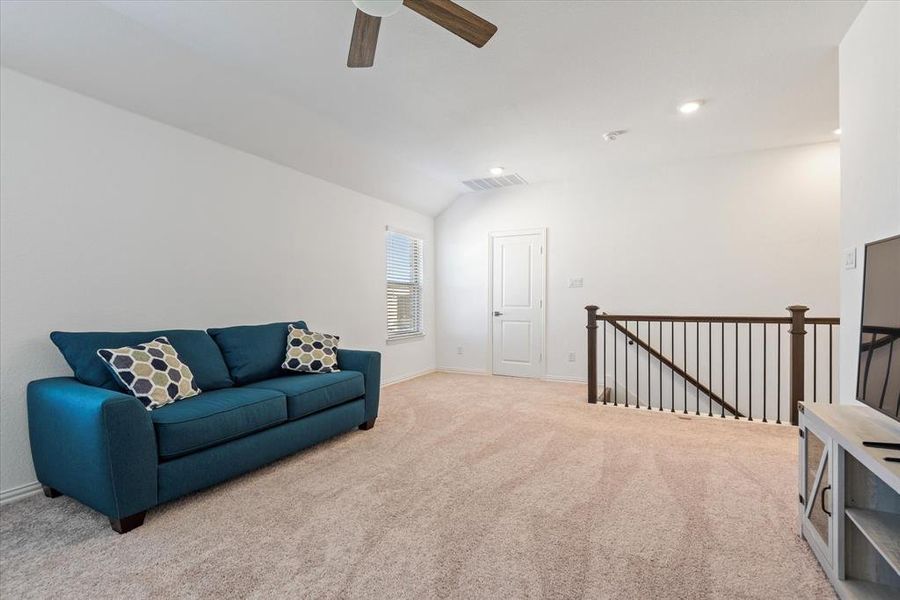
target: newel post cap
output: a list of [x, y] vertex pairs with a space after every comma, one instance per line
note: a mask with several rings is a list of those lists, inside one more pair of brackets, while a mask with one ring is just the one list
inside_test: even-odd
[[787, 307], [787, 311], [788, 310], [792, 312], [805, 312], [809, 310], [809, 307], [802, 305], [792, 305]]

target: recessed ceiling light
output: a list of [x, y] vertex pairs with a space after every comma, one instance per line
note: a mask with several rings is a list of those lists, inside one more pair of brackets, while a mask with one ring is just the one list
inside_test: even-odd
[[504, 171], [504, 167], [495, 166], [497, 167], [494, 167], [490, 168], [490, 174], [494, 176], [498, 176], [502, 175]]
[[841, 128], [836, 128], [838, 129], [834, 129], [832, 133], [835, 135], [840, 136], [841, 134]]
[[704, 102], [703, 100], [695, 100], [682, 103], [677, 109], [683, 114], [691, 114], [699, 110]]

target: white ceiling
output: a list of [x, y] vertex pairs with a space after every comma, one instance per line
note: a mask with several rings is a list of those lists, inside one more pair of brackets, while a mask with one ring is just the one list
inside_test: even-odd
[[[464, 1], [460, 3], [499, 26], [497, 35], [480, 51], [405, 8], [382, 23], [375, 68], [349, 70], [345, 65], [355, 9], [348, 0], [319, 2], [207, 1], [3, 2], [0, 6], [0, 58], [6, 66], [373, 196], [436, 215], [463, 191], [462, 180], [486, 176], [488, 167], [500, 164], [534, 182], [572, 179], [642, 164], [830, 140], [837, 123], [837, 45], [863, 4], [862, 0], [810, 2], [605, 2]], [[709, 100], [700, 113], [688, 118], [674, 110], [679, 102], [696, 98]], [[630, 133], [611, 144], [601, 141], [603, 132], [627, 128]]]

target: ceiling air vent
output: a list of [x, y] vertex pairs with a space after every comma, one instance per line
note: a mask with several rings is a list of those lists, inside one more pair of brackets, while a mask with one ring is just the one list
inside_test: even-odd
[[518, 174], [510, 174], [494, 177], [482, 178], [463, 181], [463, 184], [474, 191], [482, 191], [518, 185], [523, 185], [528, 183], [523, 177]]

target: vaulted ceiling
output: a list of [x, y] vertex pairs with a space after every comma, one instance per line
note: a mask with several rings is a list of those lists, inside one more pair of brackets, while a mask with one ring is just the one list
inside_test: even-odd
[[[187, 2], [183, 1], [37, 2], [4, 1], [0, 6], [0, 60], [8, 67], [373, 196], [434, 215], [465, 190], [461, 180], [486, 176], [490, 166], [501, 165], [533, 182], [602, 176], [604, 172], [659, 162], [830, 140], [837, 123], [837, 45], [864, 2], [669, 2], [459, 1], [466, 7], [496, 24], [500, 30], [484, 48], [478, 50], [407, 9], [383, 20], [374, 69], [348, 69], [345, 65], [355, 9], [349, 1], [313, 2]], [[688, 118], [675, 111], [680, 102], [696, 98], [708, 100], [700, 112]], [[603, 132], [624, 128], [630, 132], [612, 144], [602, 141]]]

